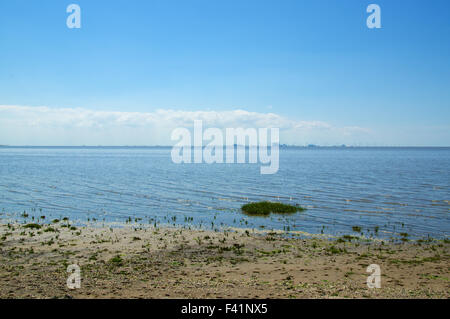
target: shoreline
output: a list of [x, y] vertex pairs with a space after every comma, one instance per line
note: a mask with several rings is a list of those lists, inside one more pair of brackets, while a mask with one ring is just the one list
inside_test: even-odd
[[[253, 233], [244, 229], [231, 229], [219, 231], [166, 227], [127, 225], [119, 228], [101, 227], [81, 227], [69, 226], [69, 221], [61, 221], [51, 224], [10, 224], [0, 223], [0, 298], [350, 298], [450, 298], [450, 281], [450, 248], [448, 240], [390, 243], [359, 240], [349, 236], [345, 239], [332, 240], [315, 236], [307, 238], [287, 238], [275, 231], [260, 231]], [[366, 269], [369, 264], [378, 264], [381, 269], [381, 289], [368, 289], [366, 282], [368, 275]], [[78, 264], [81, 270], [81, 288], [72, 290], [67, 287], [67, 265]]]

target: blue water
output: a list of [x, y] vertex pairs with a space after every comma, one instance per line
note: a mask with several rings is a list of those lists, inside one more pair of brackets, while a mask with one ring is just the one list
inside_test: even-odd
[[[123, 222], [128, 218], [142, 218], [142, 223], [160, 223], [193, 224], [210, 230], [224, 226], [273, 229], [286, 229], [335, 235], [352, 233], [352, 226], [361, 226], [366, 236], [389, 237], [404, 231], [417, 238], [429, 236], [443, 238], [450, 234], [450, 188], [450, 148], [286, 148], [280, 150], [280, 169], [275, 175], [260, 175], [260, 164], [172, 164], [169, 148], [18, 148], [0, 147], [0, 219], [20, 218], [24, 210], [31, 215], [59, 218], [66, 216], [81, 222], [94, 218], [111, 222]], [[301, 205], [309, 209], [304, 212], [289, 216], [249, 217], [242, 214], [239, 208], [244, 202], [268, 200]], [[380, 227], [378, 233], [373, 232], [376, 226]]]

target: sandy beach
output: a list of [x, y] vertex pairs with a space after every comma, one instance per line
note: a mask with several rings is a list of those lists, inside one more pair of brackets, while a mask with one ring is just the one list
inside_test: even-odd
[[[119, 228], [96, 226], [77, 227], [71, 226], [69, 220], [45, 224], [0, 224], [0, 298], [7, 298], [449, 298], [450, 284], [449, 242], [445, 240], [412, 241], [397, 243], [389, 243], [356, 239], [348, 236], [332, 240], [319, 236], [299, 238], [287, 238], [283, 232], [256, 232], [244, 229], [231, 229], [220, 231], [209, 231], [176, 227], [147, 227], [137, 224], [129, 224]], [[71, 289], [67, 288], [67, 266], [75, 263], [81, 268], [81, 289]], [[381, 288], [369, 289], [366, 282], [368, 275], [366, 269], [369, 264], [378, 264], [381, 269]]]

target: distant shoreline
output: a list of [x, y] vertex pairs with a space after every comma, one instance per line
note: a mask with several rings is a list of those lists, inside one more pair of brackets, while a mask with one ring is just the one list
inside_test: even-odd
[[[34, 145], [0, 145], [0, 148], [7, 148], [18, 149], [22, 148], [33, 149], [170, 149], [174, 146], [163, 145], [159, 145], [147, 146], [145, 145], [139, 146], [140, 145], [132, 146], [123, 145], [119, 146], [95, 146], [89, 145], [67, 146], [62, 145], [58, 146]], [[450, 146], [324, 146], [312, 145], [306, 146], [286, 145], [283, 144], [279, 145], [280, 149], [308, 149], [306, 150], [328, 149], [395, 149], [446, 149], [444, 150], [450, 149]], [[245, 145], [246, 149], [250, 147]]]

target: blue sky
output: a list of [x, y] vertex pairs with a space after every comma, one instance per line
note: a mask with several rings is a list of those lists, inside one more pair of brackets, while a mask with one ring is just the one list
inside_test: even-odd
[[[423, 1], [296, 0], [292, 1], [214, 0], [155, 1], [121, 0], [44, 0], [40, 1], [4, 0], [0, 2], [0, 107], [0, 144], [89, 144], [91, 133], [99, 138], [94, 142], [114, 145], [120, 143], [132, 144], [137, 135], [150, 132], [140, 127], [133, 133], [129, 127], [137, 127], [135, 120], [128, 128], [127, 139], [122, 139], [118, 122], [129, 120], [131, 112], [136, 117], [158, 115], [157, 121], [168, 129], [179, 124], [173, 117], [195, 117], [198, 112], [210, 112], [214, 117], [227, 116], [236, 117], [236, 125], [242, 124], [238, 110], [245, 111], [246, 123], [251, 124], [252, 116], [272, 119], [266, 114], [273, 113], [287, 127], [281, 141], [294, 144], [413, 145], [450, 145], [450, 1]], [[366, 8], [372, 2], [381, 6], [382, 29], [368, 29], [366, 25]], [[66, 8], [71, 2], [81, 6], [82, 29], [66, 28]], [[138, 144], [163, 144], [168, 141], [161, 127], [159, 137], [139, 138]], [[71, 110], [82, 108], [83, 118], [71, 119]], [[56, 138], [53, 130], [57, 121], [66, 124], [57, 131], [65, 136]], [[87, 125], [82, 139], [73, 127]], [[172, 110], [171, 115], [161, 114], [161, 110]], [[28, 107], [47, 107], [34, 110]], [[112, 116], [114, 123], [106, 123]], [[22, 107], [15, 111], [11, 106]]]

